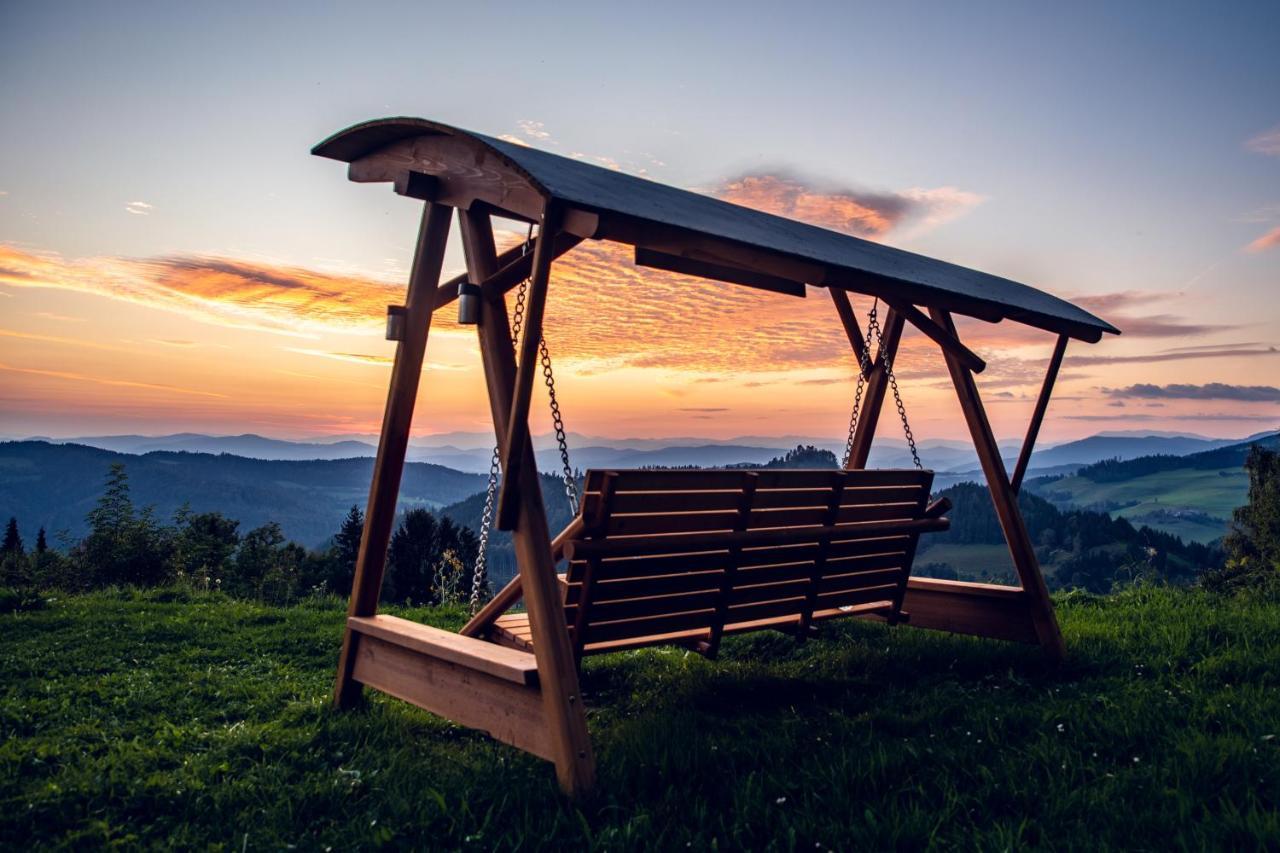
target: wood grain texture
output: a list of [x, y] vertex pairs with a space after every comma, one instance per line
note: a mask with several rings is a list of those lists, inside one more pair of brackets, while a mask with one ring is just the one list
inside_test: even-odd
[[[982, 467], [996, 513], [1022, 586], [1039, 641], [1051, 658], [1061, 660], [1065, 655], [1065, 646], [1035, 551], [1005, 469], [998, 445], [992, 431], [971, 372], [952, 355], [944, 351], [944, 357]], [[954, 322], [948, 312], [933, 310], [930, 315], [951, 334], [955, 334]]]
[[[428, 202], [424, 208], [405, 304], [405, 337], [397, 344], [358, 554], [348, 616], [371, 616], [376, 613], [396, 507], [435, 300], [435, 292], [440, 276], [452, 211], [447, 207]], [[359, 682], [352, 677], [353, 648], [356, 638], [348, 628], [344, 633], [335, 687], [335, 705], [346, 709], [357, 703], [361, 695]]]
[[537, 665], [533, 656], [505, 649], [487, 642], [382, 613], [371, 617], [348, 617], [347, 624], [353, 630], [456, 665], [476, 670], [491, 676], [526, 686], [537, 684]]
[[353, 671], [357, 681], [466, 726], [486, 732], [496, 739], [543, 758], [554, 760], [556, 755], [545, 716], [543, 702], [537, 687], [524, 686], [418, 652], [376, 636], [364, 635], [356, 649]]
[[[595, 761], [580, 694], [576, 663], [564, 617], [563, 589], [555, 573], [551, 543], [531, 443], [527, 434], [519, 455], [524, 485], [517, 490], [517, 514], [513, 543], [522, 583], [521, 590], [528, 612], [552, 754], [561, 788], [571, 796], [585, 795], [595, 784]], [[500, 294], [494, 298], [482, 297], [480, 322], [477, 327], [491, 414], [499, 445], [505, 444], [514, 394], [516, 366], [506, 306]], [[496, 255], [489, 218], [464, 212], [461, 217], [468, 271], [480, 281], [494, 272]]]

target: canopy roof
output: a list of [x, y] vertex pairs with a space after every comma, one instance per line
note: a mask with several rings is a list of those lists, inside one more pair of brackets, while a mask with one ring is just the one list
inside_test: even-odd
[[[313, 148], [313, 154], [351, 163], [353, 180], [393, 180], [395, 169], [419, 171], [437, 176], [454, 188], [470, 185], [470, 199], [479, 199], [503, 212], [534, 218], [521, 192], [599, 217], [599, 229], [585, 236], [623, 241], [659, 253], [696, 239], [711, 252], [728, 252], [735, 267], [752, 268], [816, 286], [836, 287], [918, 305], [934, 306], [993, 321], [1007, 318], [1088, 341], [1097, 341], [1103, 333], [1118, 333], [1117, 328], [1079, 307], [1043, 291], [1004, 278], [731, 203], [493, 137], [418, 118], [397, 117], [364, 122], [333, 135]], [[765, 267], [742, 262], [745, 256]]]

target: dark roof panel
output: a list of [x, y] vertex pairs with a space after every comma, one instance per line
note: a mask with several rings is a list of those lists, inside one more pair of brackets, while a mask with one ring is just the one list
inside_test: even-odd
[[950, 301], [975, 301], [1011, 318], [1046, 328], [1069, 327], [1092, 330], [1094, 339], [1100, 332], [1119, 332], [1115, 327], [1065, 300], [1023, 284], [903, 250], [738, 205], [500, 139], [420, 119], [392, 118], [363, 123], [344, 131], [317, 145], [314, 154], [349, 162], [400, 139], [436, 133], [470, 137], [491, 148], [523, 172], [550, 197], [600, 212], [629, 216], [759, 248], [832, 267], [856, 275], [865, 274], [910, 286], [913, 298], [924, 302], [930, 290]]

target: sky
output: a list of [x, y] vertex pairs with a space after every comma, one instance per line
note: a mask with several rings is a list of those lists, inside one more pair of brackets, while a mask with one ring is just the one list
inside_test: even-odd
[[[1058, 442], [1106, 430], [1178, 431], [1233, 438], [1280, 426], [1280, 4], [1249, 4], [714, 4], [330, 4], [8, 3], [0, 6], [0, 437], [199, 432], [321, 439], [378, 432], [394, 345], [383, 340], [384, 306], [402, 301], [421, 205], [381, 186], [348, 183], [343, 165], [309, 155], [313, 144], [355, 122], [391, 114], [428, 117], [1012, 278], [1077, 302], [1122, 329], [1124, 335], [1070, 346], [1041, 440]], [[803, 300], [634, 268], [625, 247], [588, 242], [556, 264], [546, 326], [564, 414], [573, 432], [606, 437], [810, 436], [843, 439], [857, 370], [829, 300], [815, 289]], [[474, 333], [446, 312], [433, 324], [414, 429], [417, 435], [490, 429]], [[1019, 324], [961, 321], [960, 336], [990, 363], [978, 381], [999, 437], [1021, 436], [1054, 340]], [[962, 422], [937, 348], [910, 331], [895, 365], [917, 437], [962, 439]], [[446, 257], [446, 274], [463, 269], [455, 234]], [[539, 397], [533, 429], [549, 426]], [[880, 434], [895, 435], [890, 406]]]

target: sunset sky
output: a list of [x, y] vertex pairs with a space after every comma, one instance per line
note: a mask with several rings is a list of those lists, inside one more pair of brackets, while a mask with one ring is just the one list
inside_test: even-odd
[[[356, 121], [397, 114], [432, 118], [1009, 277], [1073, 300], [1124, 330], [1094, 346], [1073, 342], [1042, 437], [1054, 442], [1106, 430], [1173, 430], [1237, 437], [1280, 426], [1280, 4], [701, 4], [348, 4], [2, 3], [0, 14], [0, 436], [256, 432], [291, 439], [377, 432], [394, 348], [381, 335], [386, 304], [402, 301], [420, 206], [380, 185], [350, 184], [341, 165], [309, 155], [311, 145]], [[801, 300], [632, 268], [629, 249], [591, 242], [557, 264], [546, 325], [571, 429], [594, 436], [844, 436], [856, 367], [825, 292]], [[452, 307], [433, 325], [415, 433], [488, 430], [474, 330], [454, 325]], [[1024, 326], [967, 321], [960, 334], [991, 363], [980, 381], [998, 435], [1021, 435], [1053, 340]], [[931, 342], [909, 332], [897, 366], [918, 437], [963, 438], [944, 366]], [[463, 259], [454, 234], [445, 272], [460, 271]], [[547, 428], [540, 397], [534, 430]]]

